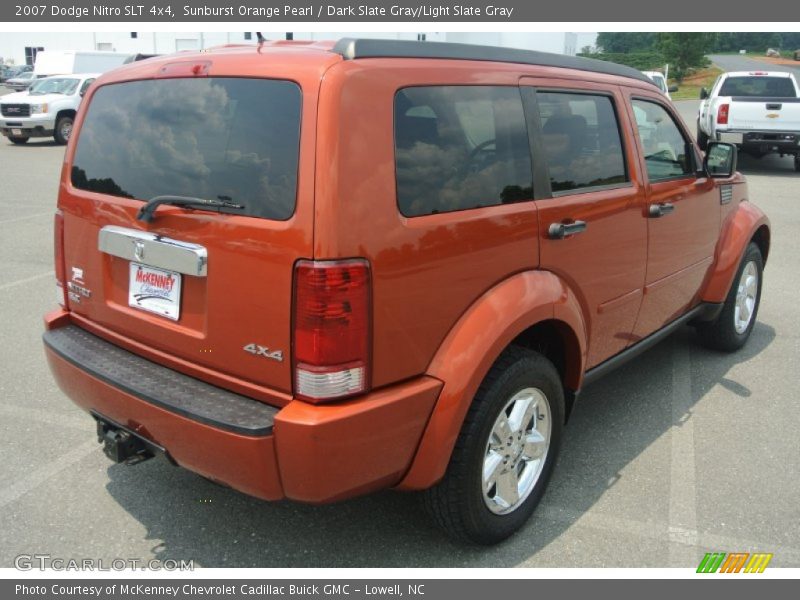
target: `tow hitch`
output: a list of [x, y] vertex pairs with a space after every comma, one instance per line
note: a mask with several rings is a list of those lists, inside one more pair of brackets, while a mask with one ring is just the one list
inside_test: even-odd
[[92, 411], [92, 415], [96, 420], [98, 441], [103, 444], [103, 451], [106, 456], [116, 463], [124, 463], [128, 465], [133, 465], [154, 457], [157, 453], [161, 453], [169, 457], [165, 449], [111, 420]]

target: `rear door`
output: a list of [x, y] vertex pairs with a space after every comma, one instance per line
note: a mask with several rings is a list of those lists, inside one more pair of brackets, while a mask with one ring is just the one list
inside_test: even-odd
[[[66, 279], [69, 287], [68, 307], [80, 324], [135, 351], [143, 352], [177, 369], [203, 375], [225, 385], [255, 385], [290, 393], [290, 331], [293, 263], [312, 254], [311, 212], [313, 160], [299, 161], [300, 153], [313, 157], [313, 136], [301, 136], [302, 88], [294, 81], [233, 77], [187, 77], [131, 81], [91, 87], [73, 153], [67, 155], [68, 177], [58, 203], [64, 214]], [[166, 195], [223, 201], [235, 206], [210, 210], [161, 205], [149, 223], [135, 217], [147, 200]], [[313, 102], [306, 109], [306, 127], [313, 132]]]
[[647, 225], [647, 269], [642, 306], [634, 332], [635, 339], [645, 337], [681, 315], [696, 302], [698, 293], [712, 262], [720, 225], [720, 197], [712, 179], [698, 175], [700, 160], [693, 143], [671, 105], [655, 94], [645, 94], [636, 90], [631, 96], [631, 110], [647, 180], [647, 208], [644, 221]]
[[585, 312], [589, 338], [587, 367], [592, 367], [621, 351], [628, 345], [640, 304], [645, 272], [647, 230], [642, 216], [644, 193], [633, 148], [632, 132], [626, 119], [622, 95], [616, 86], [558, 80], [524, 78], [522, 82], [535, 150], [536, 189], [545, 189], [546, 193], [536, 201], [539, 217], [540, 265], [563, 278], [578, 295]]

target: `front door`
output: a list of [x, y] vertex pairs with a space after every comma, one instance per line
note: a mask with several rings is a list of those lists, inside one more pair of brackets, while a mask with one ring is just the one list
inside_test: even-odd
[[617, 86], [526, 77], [522, 82], [534, 152], [536, 204], [539, 216], [540, 268], [554, 272], [575, 291], [583, 308], [589, 341], [587, 368], [594, 366], [628, 347], [640, 304], [646, 264], [647, 223], [642, 217], [644, 194], [639, 162], [635, 159], [633, 132], [625, 116], [624, 97]]
[[698, 301], [698, 294], [712, 263], [719, 229], [720, 211], [719, 195], [712, 180], [704, 174], [698, 176], [700, 160], [690, 137], [666, 100], [654, 96], [631, 97], [631, 107], [648, 183], [646, 220], [648, 232], [647, 269], [642, 306], [634, 331], [635, 339], [643, 338], [679, 317]]

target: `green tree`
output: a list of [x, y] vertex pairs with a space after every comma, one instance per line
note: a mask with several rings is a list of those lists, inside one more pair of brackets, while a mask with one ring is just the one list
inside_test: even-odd
[[605, 52], [614, 53], [625, 53], [637, 51], [653, 51], [656, 37], [657, 34], [645, 32], [602, 32], [598, 34], [596, 45]]
[[656, 45], [670, 65], [670, 73], [679, 83], [693, 69], [705, 66], [708, 62], [705, 55], [715, 44], [715, 34], [705, 33], [675, 32], [671, 33], [657, 33]]
[[773, 33], [769, 38], [769, 47], [776, 49], [780, 49], [782, 46], [782, 37], [780, 33]]

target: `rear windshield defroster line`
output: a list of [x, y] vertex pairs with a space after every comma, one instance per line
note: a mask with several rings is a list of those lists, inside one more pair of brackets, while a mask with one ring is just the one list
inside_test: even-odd
[[93, 96], [79, 135], [71, 173], [72, 186], [84, 190], [145, 201], [160, 195], [175, 195], [229, 201], [246, 207], [235, 214], [279, 220], [289, 219], [295, 210], [300, 134], [301, 90], [291, 81], [238, 78], [181, 78], [135, 81], [102, 86]]

